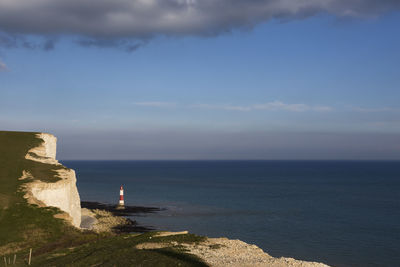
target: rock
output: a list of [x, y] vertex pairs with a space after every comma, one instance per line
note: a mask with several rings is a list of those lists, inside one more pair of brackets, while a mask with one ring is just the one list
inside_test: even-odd
[[163, 237], [168, 236], [179, 235], [183, 235], [188, 234], [188, 231], [174, 232], [169, 232], [165, 231], [167, 232], [160, 232], [156, 235], [154, 236], [157, 237]]
[[95, 215], [96, 219], [95, 223], [92, 224], [92, 230], [93, 230], [98, 233], [103, 232], [115, 232], [115, 228], [127, 225], [131, 223], [131, 221], [123, 217], [114, 216], [111, 212], [106, 211], [97, 209], [90, 211]]
[[205, 261], [209, 266], [216, 267], [222, 267], [226, 266], [237, 267], [259, 267], [263, 266], [280, 267], [288, 266], [299, 267], [326, 267], [328, 266], [322, 263], [301, 261], [290, 258], [274, 258], [255, 245], [251, 245], [239, 240], [230, 240], [226, 238], [207, 238], [207, 240], [198, 244], [180, 244], [190, 253], [196, 255]]
[[81, 223], [80, 228], [83, 229], [89, 230], [93, 230], [94, 224], [98, 223], [97, 222], [96, 216], [95, 213], [94, 213], [88, 209], [82, 208], [81, 211]]
[[[139, 249], [157, 249], [174, 247], [178, 246], [183, 248], [187, 253], [195, 255], [204, 261], [208, 266], [215, 267], [223, 267], [227, 266], [234, 267], [286, 267], [329, 267], [322, 263], [297, 260], [290, 258], [276, 258], [271, 256], [255, 245], [248, 244], [240, 240], [232, 240], [225, 238], [206, 238], [206, 240], [198, 243], [189, 243], [172, 241], [170, 242], [147, 242], [139, 244], [134, 248]], [[154, 236], [155, 237], [164, 236], [162, 232]], [[176, 233], [181, 234], [181, 232]]]

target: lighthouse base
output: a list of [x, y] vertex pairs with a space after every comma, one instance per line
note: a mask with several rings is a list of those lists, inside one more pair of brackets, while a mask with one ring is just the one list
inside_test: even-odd
[[119, 205], [118, 204], [116, 208], [117, 210], [121, 210], [125, 209], [125, 206], [120, 204]]

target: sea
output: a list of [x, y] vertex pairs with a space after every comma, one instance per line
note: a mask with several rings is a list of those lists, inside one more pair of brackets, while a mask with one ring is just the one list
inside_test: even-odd
[[136, 215], [133, 219], [141, 225], [149, 226], [157, 230], [186, 231], [211, 237], [225, 237], [242, 240], [248, 243], [255, 244], [274, 257], [290, 257], [302, 260], [322, 262], [334, 266], [400, 266], [400, 161], [394, 161], [62, 161], [63, 164], [76, 170], [78, 190], [83, 201], [95, 201], [112, 204], [119, 201], [119, 189], [122, 184], [125, 191], [125, 204], [132, 206], [146, 206], [163, 208], [160, 212]]

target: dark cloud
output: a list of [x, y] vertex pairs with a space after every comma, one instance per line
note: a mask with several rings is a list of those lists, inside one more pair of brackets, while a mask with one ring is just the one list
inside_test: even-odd
[[42, 40], [34, 41], [33, 41], [20, 34], [10, 34], [2, 32], [0, 32], [0, 47], [7, 48], [15, 48], [38, 49], [48, 51], [53, 50], [55, 47], [56, 40], [53, 38], [44, 37], [40, 38]]
[[99, 39], [93, 38], [82, 38], [77, 41], [79, 45], [87, 47], [91, 47], [106, 48], [115, 47], [119, 48], [128, 52], [133, 52], [140, 48], [148, 43], [148, 41], [146, 40], [141, 40], [119, 39], [111, 39], [97, 38]]
[[55, 40], [47, 39], [49, 40], [47, 40], [43, 43], [42, 48], [43, 50], [48, 51], [53, 50], [55, 47]]
[[0, 32], [0, 45], [1, 47], [10, 48], [14, 48], [18, 46], [17, 38], [16, 37], [12, 35], [8, 35], [3, 33], [2, 35]]
[[[175, 36], [196, 35], [202, 36], [219, 34], [237, 28], [250, 28], [259, 23], [273, 19], [286, 20], [299, 19], [323, 12], [339, 16], [362, 17], [375, 16], [388, 11], [400, 9], [400, 0], [244, 0], [116, 0], [1, 0], [0, 5], [0, 31], [12, 36], [5, 39], [0, 36], [0, 45], [8, 47], [40, 47], [46, 50], [54, 48], [54, 42], [45, 42], [39, 45], [21, 42], [14, 39], [16, 35], [58, 36], [64, 34], [83, 37], [89, 39], [79, 43], [83, 45], [93, 46], [122, 45], [117, 40], [131, 39], [138, 40], [146, 40], [157, 35]], [[141, 42], [129, 45], [125, 43], [123, 47], [134, 50], [141, 46]], [[108, 44], [105, 40], [111, 40]]]

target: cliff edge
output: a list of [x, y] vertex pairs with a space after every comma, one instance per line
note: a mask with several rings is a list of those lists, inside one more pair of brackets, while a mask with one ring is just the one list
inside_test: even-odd
[[35, 204], [41, 207], [47, 206], [56, 207], [65, 212], [67, 216], [58, 215], [58, 217], [63, 218], [70, 222], [76, 227], [80, 227], [81, 221], [81, 212], [80, 199], [76, 184], [76, 178], [75, 171], [67, 168], [61, 164], [56, 159], [57, 138], [53, 135], [45, 133], [40, 133], [35, 136], [43, 141], [37, 146], [29, 150], [25, 157], [26, 159], [54, 166], [48, 166], [53, 169], [55, 175], [53, 176], [59, 180], [53, 182], [43, 181], [38, 177], [33, 176], [29, 172], [25, 171], [20, 179], [30, 179], [33, 181], [23, 185], [25, 193], [25, 197], [30, 204]]
[[[322, 263], [300, 261], [289, 258], [274, 258], [257, 247], [238, 240], [231, 240], [224, 238], [208, 238], [184, 232], [173, 233], [169, 232], [150, 232], [142, 234], [118, 234], [98, 228], [93, 231], [83, 231], [79, 228], [81, 224], [81, 210], [80, 199], [76, 185], [75, 172], [59, 163], [56, 159], [57, 138], [50, 134], [31, 132], [20, 132], [0, 131], [0, 256], [10, 264], [13, 258], [17, 266], [26, 266], [29, 257], [32, 266], [183, 266], [211, 266], [215, 267], [230, 266], [273, 266], [278, 267], [295, 266], [326, 267]], [[108, 214], [96, 209], [94, 216], [102, 224], [101, 214], [107, 225], [119, 221]], [[93, 216], [87, 209], [83, 214], [87, 216]], [[70, 223], [54, 218], [54, 217], [66, 219]]]

